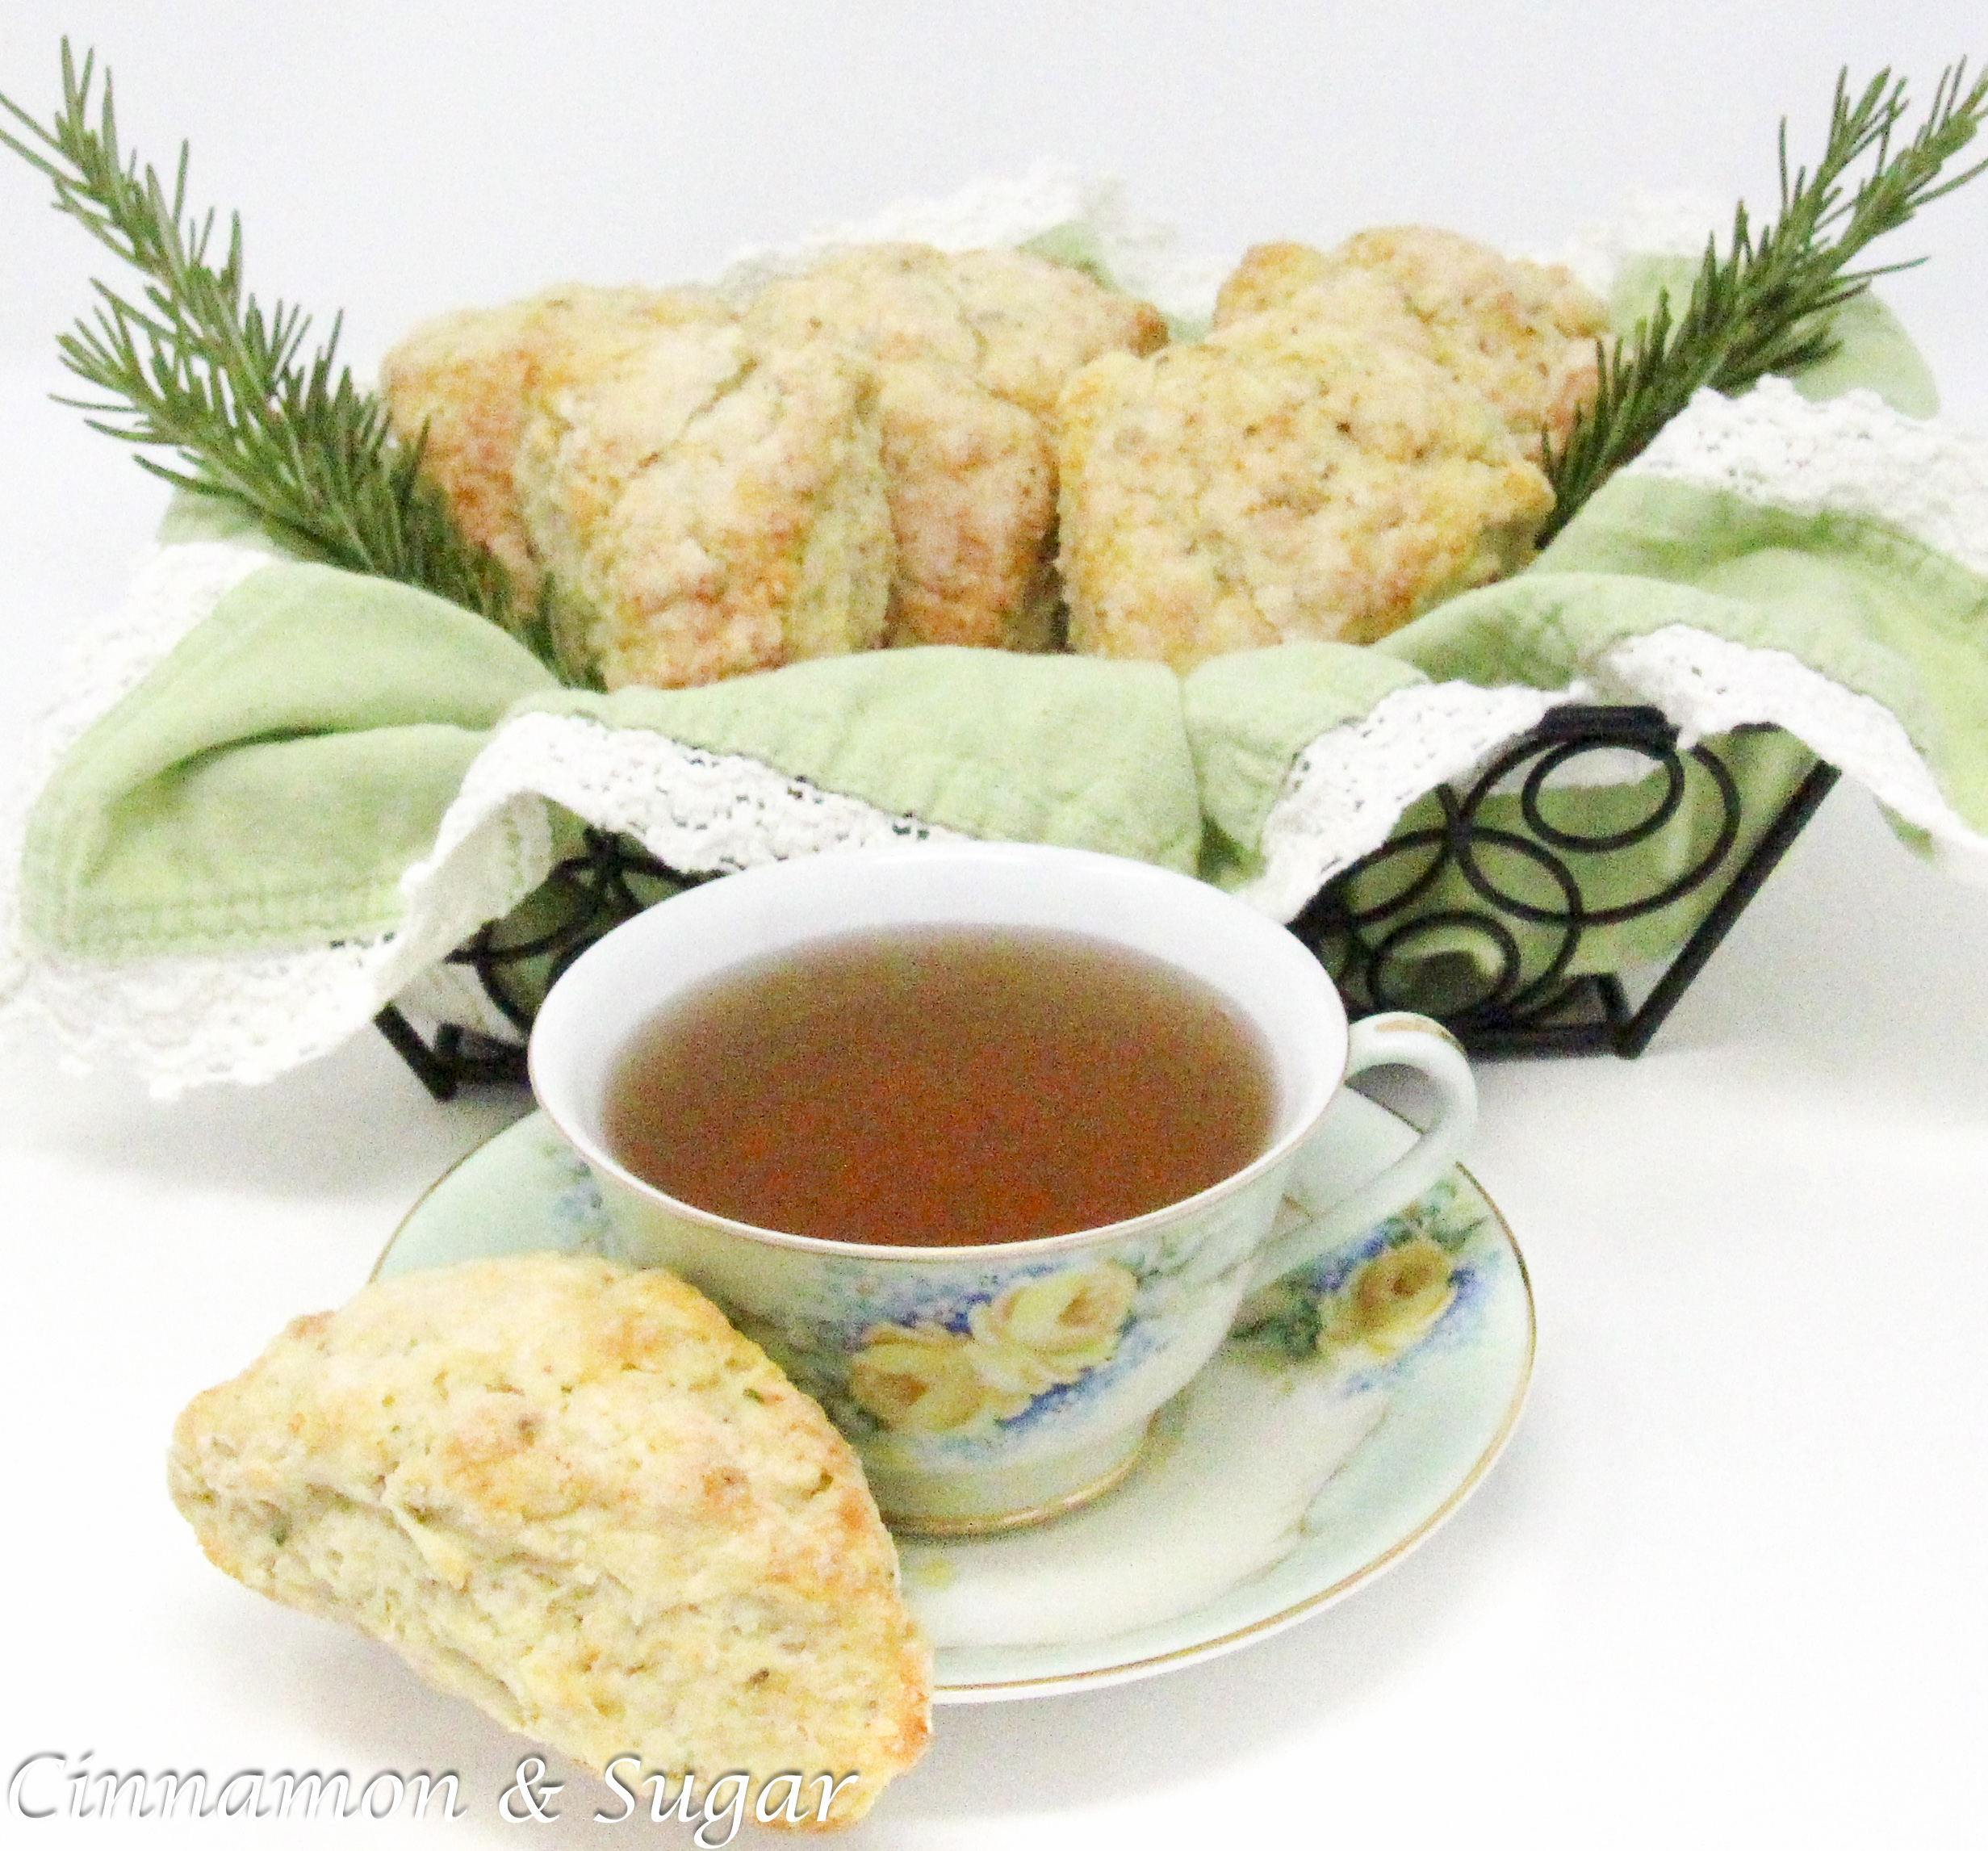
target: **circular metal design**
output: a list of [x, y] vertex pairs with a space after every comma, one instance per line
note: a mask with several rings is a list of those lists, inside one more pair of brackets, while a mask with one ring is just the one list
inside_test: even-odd
[[1670, 820], [1682, 801], [1688, 781], [1684, 764], [1674, 752], [1659, 754], [1642, 745], [1630, 748], [1643, 754], [1666, 774], [1666, 789], [1658, 805], [1639, 823], [1613, 833], [1585, 835], [1563, 831], [1547, 823], [1539, 809], [1540, 794], [1550, 777], [1566, 764], [1599, 748], [1587, 741], [1573, 741], [1553, 748], [1540, 758], [1526, 779], [1521, 797], [1521, 814], [1528, 827], [1546, 844], [1563, 850], [1583, 852], [1608, 852], [1634, 845], [1654, 835]]
[[511, 916], [488, 923], [446, 961], [471, 967], [495, 1008], [522, 1033], [529, 1033], [540, 1000], [574, 961], [606, 932], [672, 893], [718, 877], [676, 870], [622, 836], [588, 827], [581, 852], [559, 861], [532, 897]]
[[1468, 953], [1454, 947], [1458, 935], [1475, 935], [1489, 941], [1496, 956], [1496, 965], [1488, 981], [1480, 983], [1481, 994], [1461, 1003], [1450, 1003], [1447, 1013], [1455, 1015], [1504, 1004], [1517, 988], [1523, 966], [1522, 952], [1515, 936], [1496, 917], [1459, 911], [1433, 913], [1404, 923], [1375, 943], [1366, 961], [1365, 972], [1369, 999], [1375, 1011], [1418, 1007], [1429, 999], [1394, 986], [1388, 979], [1391, 965], [1408, 979], [1418, 967], [1408, 954], [1418, 940], [1441, 936], [1453, 941], [1447, 955], [1467, 965], [1473, 976], [1482, 976]]
[[[1440, 820], [1404, 829], [1325, 886], [1291, 924], [1337, 980], [1354, 1016], [1404, 1007], [1437, 1016], [1476, 1052], [1637, 1051], [1835, 780], [1831, 767], [1816, 765], [1737, 869], [1726, 871], [1742, 826], [1740, 794], [1728, 767], [1705, 745], [1680, 752], [1676, 731], [1655, 708], [1561, 706], [1496, 757], [1461, 794], [1445, 785], [1431, 793]], [[496, 1011], [519, 1033], [519, 1045], [444, 1024], [429, 1042], [391, 1006], [377, 1018], [380, 1029], [437, 1098], [449, 1098], [462, 1083], [525, 1079], [523, 1038], [550, 984], [604, 932], [667, 895], [714, 877], [673, 869], [625, 837], [588, 827], [577, 852], [560, 861], [541, 888], [507, 919], [487, 924], [450, 958], [474, 971]], [[1633, 1021], [1614, 976], [1570, 975], [1588, 933], [1656, 914], [1686, 898], [1725, 870], [1726, 886]], [[1642, 815], [1605, 829], [1576, 830], [1546, 813], [1552, 781], [1577, 759], [1600, 751], [1629, 752], [1647, 760], [1663, 787]], [[1682, 870], [1646, 894], [1618, 898], [1622, 864], [1615, 863], [1676, 823], [1704, 840]], [[1484, 819], [1488, 803], [1517, 798], [1499, 824]]]
[[[1655, 709], [1562, 708], [1493, 758], [1463, 793], [1441, 786], [1433, 794], [1442, 821], [1405, 830], [1333, 879], [1292, 923], [1337, 980], [1354, 1013], [1409, 1007], [1437, 1016], [1477, 1045], [1505, 1042], [1559, 1016], [1597, 979], [1570, 975], [1586, 936], [1595, 929], [1657, 915], [1694, 893], [1727, 864], [1741, 831], [1741, 798], [1731, 772], [1708, 746], [1679, 752], [1675, 729]], [[1555, 780], [1582, 756], [1602, 751], [1636, 754], [1662, 782], [1652, 801], [1630, 820], [1581, 830], [1548, 816], [1547, 801]], [[1691, 831], [1687, 865], [1646, 891], [1621, 898], [1622, 882], [1638, 865], [1634, 853], [1672, 825]], [[1401, 857], [1424, 857], [1405, 879]], [[1496, 823], [1488, 818], [1494, 798], [1505, 804]]]
[[[1474, 824], [1474, 805], [1466, 804], [1461, 822], [1451, 835], [1449, 846], [1459, 871], [1484, 901], [1500, 911], [1525, 922], [1567, 926], [1577, 932], [1589, 916], [1579, 885], [1564, 863], [1546, 849], [1513, 831]], [[1559, 888], [1563, 904], [1559, 910], [1538, 907], [1500, 888], [1482, 871], [1478, 852], [1485, 847], [1509, 851], [1545, 873]]]
[[584, 831], [580, 851], [559, 861], [540, 886], [511, 915], [488, 923], [444, 961], [470, 967], [496, 1013], [518, 1032], [517, 1042], [500, 1041], [452, 1024], [443, 1024], [426, 1042], [399, 1010], [390, 1005], [375, 1017], [375, 1024], [435, 1098], [446, 1100], [466, 1084], [523, 1083], [527, 1078], [523, 1039], [529, 1035], [540, 1000], [564, 970], [605, 932], [667, 896], [718, 876], [676, 869], [623, 836], [589, 827]]

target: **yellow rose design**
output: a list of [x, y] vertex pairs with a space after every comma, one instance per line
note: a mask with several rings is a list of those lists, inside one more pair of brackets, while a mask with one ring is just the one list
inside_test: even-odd
[[1358, 1270], [1331, 1304], [1321, 1325], [1318, 1342], [1320, 1350], [1362, 1347], [1384, 1359], [1397, 1356], [1424, 1337], [1446, 1311], [1455, 1295], [1450, 1255], [1428, 1235], [1417, 1234], [1400, 1246], [1385, 1250]]
[[1136, 1275], [1118, 1262], [1105, 1262], [1090, 1267], [1061, 1271], [1011, 1288], [988, 1306], [977, 1308], [971, 1320], [976, 1336], [992, 1346], [1012, 1346], [1035, 1357], [1061, 1382], [1068, 1382], [1107, 1360], [1115, 1352], [1136, 1288]]
[[1135, 1275], [1117, 1263], [1103, 1263], [1020, 1284], [969, 1313], [968, 1333], [954, 1332], [935, 1325], [873, 1325], [850, 1364], [848, 1389], [854, 1400], [887, 1427], [899, 1431], [942, 1434], [1015, 1416], [1048, 1389], [1074, 1382], [1115, 1353], [1137, 1286]]
[[972, 1339], [937, 1327], [878, 1325], [866, 1334], [864, 1347], [851, 1361], [848, 1391], [857, 1403], [893, 1430], [931, 1434], [956, 1432], [982, 1419], [1002, 1418], [1021, 1411], [1031, 1397], [1027, 1392], [1005, 1392], [974, 1367]]
[[981, 1307], [969, 1317], [972, 1334], [965, 1339], [969, 1363], [992, 1390], [1006, 1396], [1019, 1397], [1022, 1405], [1052, 1388], [1075, 1379], [1076, 1373], [1061, 1373], [1032, 1351], [991, 1335], [982, 1327]]

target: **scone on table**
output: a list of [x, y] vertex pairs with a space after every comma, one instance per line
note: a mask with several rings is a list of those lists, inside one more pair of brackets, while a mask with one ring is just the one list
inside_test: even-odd
[[396, 1648], [425, 1678], [596, 1771], [633, 1756], [647, 1774], [746, 1775], [775, 1823], [811, 1824], [823, 1775], [837, 1790], [827, 1824], [851, 1823], [923, 1751], [929, 1734], [930, 1654], [898, 1590], [895, 1554], [853, 1455], [821, 1412], [705, 1299], [669, 1273], [541, 1254], [467, 1263], [367, 1286], [341, 1309], [295, 1320], [243, 1375], [196, 1397], [174, 1427], [170, 1489], [211, 1560], [250, 1587], [288, 1605], [345, 1622]]

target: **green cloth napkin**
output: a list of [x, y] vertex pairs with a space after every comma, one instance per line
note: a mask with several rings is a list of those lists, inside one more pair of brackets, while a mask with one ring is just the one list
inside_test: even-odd
[[[548, 713], [665, 736], [706, 753], [737, 756], [885, 812], [978, 836], [1061, 843], [1139, 857], [1245, 890], [1262, 874], [1264, 829], [1306, 748], [1402, 690], [1442, 681], [1563, 689], [1613, 643], [1676, 624], [1789, 655], [1894, 714], [1965, 826], [1988, 831], [1988, 584], [1927, 547], [1868, 521], [1781, 512], [1671, 480], [1626, 474], [1611, 482], [1529, 572], [1451, 601], [1371, 649], [1305, 643], [1216, 660], [1182, 679], [1154, 664], [926, 648], [823, 660], [690, 691], [588, 693], [559, 689], [534, 659], [494, 627], [421, 592], [278, 557], [245, 578], [66, 754], [31, 810], [21, 866], [21, 932], [36, 956], [113, 962], [341, 942], [392, 932], [408, 904], [403, 876], [428, 854], [474, 760], [506, 723]], [[1893, 320], [1874, 303], [1858, 310], [1827, 383], [1873, 385], [1902, 410], [1929, 409], [1930, 383]], [[1723, 743], [1745, 794], [1750, 828], [1763, 823], [1810, 761], [1785, 735]], [[1599, 940], [1591, 959], [1660, 956], [1695, 920], [1692, 908]], [[1688, 859], [1704, 823], [1685, 815], [1647, 845], [1639, 880]], [[169, 523], [168, 541], [241, 536], [241, 525], [210, 508], [182, 505]], [[1648, 798], [1618, 790], [1565, 800], [1638, 814]], [[1654, 272], [1632, 271], [1630, 301]]]

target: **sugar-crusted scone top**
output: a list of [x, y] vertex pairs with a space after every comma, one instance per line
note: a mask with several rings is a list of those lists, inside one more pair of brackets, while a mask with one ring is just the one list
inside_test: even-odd
[[678, 686], [881, 645], [938, 643], [1158, 659], [1183, 672], [1214, 655], [1302, 639], [1371, 643], [1451, 596], [1523, 567], [1553, 498], [1542, 463], [1594, 396], [1605, 309], [1567, 270], [1511, 259], [1456, 232], [1411, 225], [1362, 232], [1328, 252], [1289, 242], [1256, 246], [1223, 286], [1207, 337], [1170, 344], [1158, 312], [1077, 270], [1015, 249], [950, 252], [905, 242], [856, 247], [763, 286], [735, 308], [710, 291], [568, 291], [418, 329], [387, 362], [387, 402], [404, 439], [427, 429], [426, 461], [470, 533], [499, 554], [527, 597], [542, 597], [563, 673], [606, 685]]
[[1530, 460], [1539, 460], [1542, 432], [1558, 446], [1564, 444], [1577, 410], [1593, 397], [1597, 383], [1597, 342], [1609, 333], [1606, 307], [1562, 267], [1511, 259], [1468, 237], [1437, 228], [1401, 225], [1362, 231], [1327, 253], [1288, 241], [1254, 246], [1221, 287], [1214, 320], [1218, 330], [1265, 312], [1358, 329], [1421, 355], [1492, 405]]
[[1065, 266], [1017, 250], [944, 253], [923, 245], [870, 246], [768, 286], [739, 313], [705, 291], [561, 288], [516, 305], [442, 316], [416, 329], [387, 358], [385, 396], [396, 433], [416, 442], [467, 534], [503, 561], [524, 604], [544, 602], [566, 664], [606, 685], [681, 686], [895, 642], [1047, 648], [1053, 631], [1054, 403], [1068, 375], [1100, 353], [1149, 350], [1166, 337], [1158, 312]]
[[632, 1755], [649, 1771], [749, 1774], [755, 1795], [781, 1774], [860, 1778], [841, 1790], [829, 1823], [848, 1823], [923, 1751], [929, 1730], [930, 1656], [897, 1589], [895, 1553], [852, 1454], [820, 1411], [701, 1296], [669, 1274], [563, 1256], [533, 1255], [469, 1263], [367, 1287], [341, 1310], [296, 1320], [243, 1376], [196, 1397], [175, 1426], [169, 1468], [172, 1495], [215, 1564], [272, 1598], [349, 1623], [398, 1648], [424, 1677], [596, 1769]]

